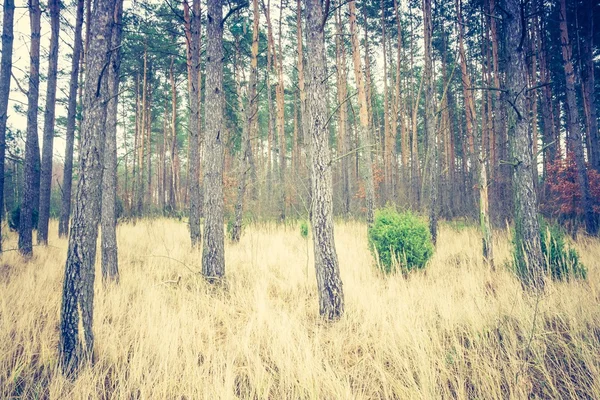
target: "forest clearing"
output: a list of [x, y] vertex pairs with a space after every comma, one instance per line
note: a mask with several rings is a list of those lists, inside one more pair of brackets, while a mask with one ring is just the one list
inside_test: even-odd
[[[0, 398], [201, 399], [267, 398], [272, 399], [362, 399], [385, 398], [418, 399], [459, 398], [600, 398], [600, 267], [600, 240], [584, 238], [575, 245], [588, 269], [588, 282], [551, 283], [540, 297], [524, 292], [514, 273], [501, 266], [494, 274], [480, 261], [480, 236], [475, 228], [442, 225], [435, 255], [424, 272], [384, 277], [374, 266], [366, 244], [366, 225], [354, 221], [336, 224], [336, 240], [347, 307], [344, 317], [335, 323], [323, 322], [315, 311], [317, 292], [314, 277], [311, 240], [302, 239], [298, 225], [280, 226], [270, 223], [248, 227], [238, 244], [227, 242], [225, 253], [228, 270], [227, 290], [212, 288], [197, 271], [199, 253], [189, 251], [185, 223], [161, 219], [119, 225], [121, 283], [96, 287], [94, 320], [97, 363], [82, 370], [74, 383], [63, 377], [57, 364], [58, 322], [66, 241], [50, 236], [54, 246], [36, 250], [35, 256], [27, 263], [15, 251], [4, 254], [0, 272]], [[510, 246], [505, 232], [496, 236], [496, 257], [501, 265], [509, 260]], [[16, 244], [13, 236], [6, 247]]]
[[556, 399], [600, 399], [600, 133], [598, 126], [600, 86], [600, 3], [596, 0], [2, 0], [0, 79], [0, 399]]

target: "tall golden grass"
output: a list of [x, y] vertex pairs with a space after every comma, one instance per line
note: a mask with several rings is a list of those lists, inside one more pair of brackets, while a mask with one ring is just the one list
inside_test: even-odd
[[[506, 267], [492, 274], [479, 258], [480, 238], [475, 229], [454, 230], [447, 226], [442, 227], [435, 255], [424, 272], [384, 277], [375, 269], [367, 246], [365, 225], [358, 223], [337, 223], [335, 235], [346, 299], [346, 315], [333, 325], [320, 321], [310, 244], [300, 236], [299, 228], [268, 225], [248, 227], [239, 244], [226, 244], [227, 290], [211, 288], [200, 276], [200, 252], [190, 250], [187, 226], [181, 222], [163, 219], [121, 225], [118, 230], [121, 283], [104, 287], [97, 278], [94, 320], [96, 363], [83, 369], [74, 383], [63, 378], [57, 366], [58, 323], [67, 240], [50, 237], [51, 247], [34, 249], [35, 256], [25, 263], [16, 251], [3, 254], [0, 266], [0, 397], [71, 399], [370, 399], [387, 398], [410, 399], [466, 398], [492, 399], [517, 398], [600, 398], [600, 241], [585, 239], [576, 244], [589, 271], [588, 282], [552, 283], [541, 297], [526, 293]], [[498, 265], [510, 258], [509, 238], [501, 235], [495, 241]], [[16, 238], [11, 236], [5, 247], [16, 247]]]

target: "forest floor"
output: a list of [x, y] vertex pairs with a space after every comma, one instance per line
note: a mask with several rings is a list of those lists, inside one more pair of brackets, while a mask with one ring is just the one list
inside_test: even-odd
[[[51, 235], [49, 248], [34, 247], [34, 258], [25, 263], [15, 250], [4, 254], [0, 262], [0, 397], [71, 399], [220, 399], [243, 398], [298, 399], [355, 399], [391, 398], [408, 399], [467, 398], [491, 399], [516, 398], [600, 398], [600, 241], [583, 238], [575, 244], [588, 271], [588, 282], [551, 283], [541, 297], [526, 293], [506, 266], [511, 256], [507, 234], [496, 237], [497, 272], [491, 273], [479, 258], [480, 238], [475, 228], [455, 229], [442, 225], [435, 255], [424, 272], [384, 277], [375, 268], [367, 245], [365, 224], [352, 222], [336, 224], [335, 236], [345, 294], [346, 313], [340, 321], [331, 324], [320, 321], [310, 239], [301, 238], [299, 226], [258, 225], [247, 228], [239, 244], [226, 243], [227, 290], [211, 288], [200, 276], [200, 252], [190, 250], [187, 224], [173, 220], [155, 220], [121, 225], [118, 230], [121, 284], [104, 287], [97, 268], [94, 320], [96, 364], [83, 369], [75, 382], [64, 380], [57, 367], [58, 324], [67, 241]], [[16, 238], [13, 232], [4, 247], [16, 248]], [[49, 229], [57, 232], [56, 222]]]

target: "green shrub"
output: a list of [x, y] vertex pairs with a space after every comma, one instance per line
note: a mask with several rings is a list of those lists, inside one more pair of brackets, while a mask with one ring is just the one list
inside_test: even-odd
[[431, 257], [434, 249], [427, 224], [419, 218], [409, 212], [400, 214], [390, 209], [376, 211], [374, 224], [369, 229], [368, 233], [370, 249], [379, 259], [380, 268], [386, 273], [390, 273], [399, 269], [403, 272], [423, 268]]
[[569, 280], [570, 278], [583, 279], [587, 279], [587, 271], [584, 265], [579, 261], [579, 257], [576, 250], [567, 246], [565, 242], [564, 234], [560, 227], [554, 224], [552, 225], [542, 222], [540, 225], [540, 237], [542, 250], [546, 264], [545, 269], [554, 280]]
[[[544, 262], [544, 271], [551, 279], [559, 281], [568, 281], [571, 279], [587, 279], [587, 271], [584, 265], [580, 262], [578, 252], [566, 244], [563, 230], [557, 224], [549, 224], [543, 220], [540, 220], [540, 230], [539, 234]], [[513, 257], [513, 266], [520, 275], [524, 275], [527, 267], [522, 248], [518, 245], [515, 237], [513, 241], [515, 246]]]

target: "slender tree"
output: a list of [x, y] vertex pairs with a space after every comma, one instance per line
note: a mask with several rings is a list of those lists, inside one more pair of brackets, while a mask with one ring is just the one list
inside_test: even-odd
[[67, 111], [66, 143], [65, 154], [65, 159], [63, 171], [63, 178], [61, 204], [61, 211], [59, 225], [59, 236], [63, 237], [68, 234], [71, 209], [72, 185], [74, 143], [76, 123], [78, 80], [81, 54], [83, 49], [82, 32], [83, 20], [84, 0], [78, 0], [74, 37], [73, 52], [71, 63], [71, 70]]
[[218, 0], [207, 0], [207, 38], [206, 61], [206, 98], [205, 102], [206, 140], [204, 155], [204, 230], [202, 264], [202, 273], [209, 282], [217, 282], [225, 276], [223, 213], [224, 204], [223, 191], [223, 143], [224, 137], [223, 108], [224, 104], [223, 81], [223, 17], [222, 2]]
[[311, 218], [314, 248], [315, 267], [319, 294], [319, 310], [322, 317], [328, 320], [335, 320], [340, 318], [344, 311], [344, 300], [342, 282], [340, 278], [338, 261], [335, 247], [334, 236], [332, 197], [332, 173], [327, 124], [327, 80], [324, 32], [328, 6], [328, 0], [324, 13], [320, 0], [306, 0], [307, 54], [307, 87], [308, 135], [310, 136], [312, 165], [311, 164], [312, 204], [312, 211]]
[[18, 247], [21, 254], [29, 257], [32, 253], [32, 243], [33, 213], [39, 203], [39, 198], [36, 203], [36, 193], [39, 197], [39, 173], [40, 161], [38, 134], [38, 125], [37, 121], [39, 94], [39, 80], [41, 13], [39, 0], [29, 0], [28, 4], [30, 17], [31, 38], [30, 51], [30, 62], [27, 117], [27, 129], [25, 155], [24, 190], [20, 212], [19, 235]]
[[110, 48], [111, 54], [110, 63], [108, 71], [108, 102], [106, 114], [105, 135], [104, 169], [102, 179], [101, 234], [101, 254], [102, 276], [104, 281], [119, 281], [116, 232], [117, 218], [116, 211], [117, 189], [117, 124], [121, 55], [122, 23], [122, 1], [118, 1], [114, 16], [114, 25], [112, 32]]
[[573, 152], [577, 169], [577, 179], [580, 189], [583, 209], [585, 217], [585, 221], [586, 229], [589, 234], [594, 235], [598, 233], [598, 223], [594, 212], [585, 162], [584, 149], [584, 142], [582, 137], [578, 107], [577, 109], [575, 82], [575, 73], [572, 61], [572, 47], [570, 42], [567, 21], [567, 13], [566, 0], [561, 0], [560, 5], [560, 33], [565, 81], [566, 100], [565, 104], [567, 119], [567, 124], [569, 144], [569, 149]]
[[49, 222], [52, 172], [54, 132], [57, 78], [60, 23], [60, 7], [59, 0], [49, 0], [48, 7], [50, 11], [51, 24], [51, 36], [50, 41], [48, 75], [45, 112], [44, 117], [43, 146], [40, 179], [40, 196], [38, 225], [37, 236], [37, 244], [47, 245], [48, 241], [48, 226]]
[[0, 252], [2, 249], [2, 240], [1, 223], [4, 218], [4, 180], [5, 164], [6, 142], [6, 131], [8, 102], [10, 90], [13, 50], [13, 39], [14, 13], [15, 7], [14, 0], [5, 0], [3, 7], [2, 53], [0, 63]]
[[359, 136], [362, 158], [362, 165], [361, 169], [365, 187], [367, 216], [367, 222], [369, 225], [373, 223], [374, 215], [374, 192], [373, 171], [371, 153], [371, 147], [369, 133], [369, 111], [368, 100], [364, 81], [363, 81], [359, 42], [357, 30], [356, 9], [355, 1], [353, 0], [348, 2], [350, 16], [349, 21], [352, 46], [352, 54], [355, 78], [358, 89], [359, 113], [360, 121]]
[[[110, 48], [115, 11], [120, 7], [120, 0], [97, 0], [90, 23], [90, 40], [86, 63], [86, 79], [84, 87], [83, 116], [81, 138], [79, 176], [72, 225], [69, 235], [69, 243], [64, 278], [61, 313], [59, 349], [61, 366], [65, 374], [73, 376], [82, 362], [92, 359], [94, 345], [93, 322], [93, 311], [96, 245], [100, 215], [102, 179], [103, 170], [108, 92], [108, 76], [105, 67], [109, 65], [111, 53]], [[80, 324], [83, 328], [82, 338], [79, 330]]]
[[201, 243], [200, 222], [200, 182], [199, 178], [200, 156], [200, 85], [201, 81], [200, 72], [200, 21], [201, 17], [200, 12], [200, 0], [193, 0], [192, 7], [192, 15], [190, 16], [187, 0], [183, 0], [184, 10], [184, 15], [186, 19], [186, 39], [189, 65], [188, 70], [189, 74], [190, 122], [189, 151], [189, 176], [190, 204], [189, 219], [190, 233], [192, 248], [197, 246]]

